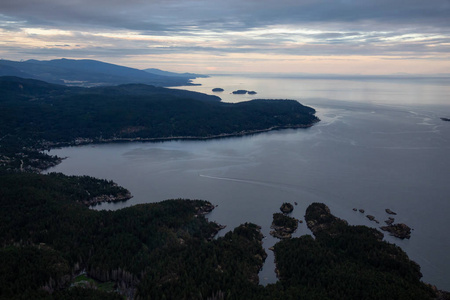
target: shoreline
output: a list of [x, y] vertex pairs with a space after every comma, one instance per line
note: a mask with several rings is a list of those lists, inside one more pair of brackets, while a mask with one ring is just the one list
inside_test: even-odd
[[[60, 143], [44, 142], [42, 146], [35, 150], [42, 153], [45, 155], [50, 155], [43, 151], [50, 151], [53, 149], [60, 149], [66, 147], [74, 147], [87, 145], [120, 143], [143, 142], [160, 142], [180, 140], [194, 140], [202, 141], [225, 138], [248, 136], [261, 133], [279, 130], [290, 129], [298, 129], [302, 128], [306, 129], [311, 127], [320, 121], [320, 119], [317, 121], [309, 124], [305, 124], [285, 126], [275, 126], [264, 129], [244, 131], [232, 133], [225, 133], [207, 136], [173, 136], [169, 137], [147, 138], [135, 137], [137, 138], [122, 138], [100, 139], [79, 138], [72, 142]], [[57, 157], [56, 160], [44, 167], [39, 169], [37, 173], [41, 173], [60, 164], [67, 157]]]
[[65, 147], [78, 146], [93, 144], [104, 144], [120, 142], [156, 142], [178, 140], [208, 140], [226, 138], [230, 137], [234, 137], [249, 136], [255, 134], [273, 131], [287, 129], [293, 129], [308, 128], [312, 127], [316, 123], [321, 120], [308, 124], [295, 125], [283, 126], [274, 126], [269, 128], [252, 130], [230, 133], [223, 133], [214, 135], [202, 136], [173, 136], [165, 137], [143, 138], [144, 137], [126, 138], [127, 137], [104, 139], [78, 138], [71, 142], [60, 142], [62, 143], [45, 142], [45, 145], [38, 151], [43, 151]]
[[21, 152], [9, 153], [0, 153], [0, 168], [8, 172], [23, 172], [42, 173], [60, 164], [65, 158], [48, 154], [53, 149], [60, 149], [66, 147], [73, 147], [77, 146], [113, 143], [142, 142], [160, 142], [180, 140], [204, 141], [208, 140], [248, 136], [271, 131], [289, 129], [309, 128], [322, 120], [316, 117], [316, 119], [306, 124], [293, 124], [274, 126], [266, 128], [227, 133], [213, 134], [202, 136], [173, 136], [151, 137], [119, 137], [105, 138], [99, 137], [89, 138], [79, 137], [72, 140], [63, 142], [44, 140], [36, 140], [32, 146], [31, 145], [21, 148]]

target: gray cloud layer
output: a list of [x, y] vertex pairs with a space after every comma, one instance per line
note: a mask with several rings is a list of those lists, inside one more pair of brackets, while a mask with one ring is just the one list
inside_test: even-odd
[[2, 0], [0, 4], [0, 13], [16, 20], [26, 21], [28, 25], [43, 26], [84, 27], [93, 25], [108, 28], [118, 28], [147, 31], [192, 31], [192, 26], [219, 32], [226, 30], [245, 30], [273, 25], [286, 24], [301, 26], [311, 25], [321, 27], [327, 24], [336, 24], [347, 29], [369, 28], [371, 27], [388, 29], [392, 26], [417, 28], [422, 27], [437, 30], [448, 30], [450, 26], [450, 0], [434, 0], [430, 1], [418, 0], [367, 0], [363, 1], [343, 0], [308, 0], [298, 1], [284, 0], [280, 1], [266, 0], [229, 0], [225, 1], [207, 0], [156, 0], [145, 1], [135, 0], [131, 1], [115, 0], [46, 0]]
[[[65, 44], [73, 44], [79, 41], [89, 41], [93, 44], [101, 45], [114, 44], [110, 46], [91, 46], [70, 51], [80, 54], [99, 51], [111, 54], [126, 50], [128, 54], [179, 53], [206, 52], [219, 54], [228, 53], [271, 53], [301, 55], [371, 55], [375, 54], [392, 55], [423, 55], [440, 53], [444, 55], [450, 53], [450, 0], [357, 0], [220, 0], [64, 0], [2, 0], [0, 4], [0, 28], [9, 32], [19, 31], [23, 28], [65, 29], [75, 32], [72, 37], [62, 37], [59, 42], [55, 36], [40, 52], [61, 53], [69, 51], [64, 49]], [[222, 43], [208, 43], [204, 45], [190, 41], [184, 44], [153, 45], [151, 41], [134, 41], [132, 46], [119, 39], [107, 41], [101, 37], [90, 35], [98, 31], [103, 31], [131, 30], [143, 36], [176, 37], [197, 37]], [[24, 53], [30, 50], [12, 45], [10, 50]], [[279, 30], [263, 32], [275, 26]], [[86, 36], [76, 32], [89, 32]]]

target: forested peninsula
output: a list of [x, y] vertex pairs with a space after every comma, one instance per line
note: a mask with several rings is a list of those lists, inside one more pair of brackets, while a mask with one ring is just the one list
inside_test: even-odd
[[103, 87], [82, 88], [52, 84], [36, 80], [13, 77], [0, 77], [0, 166], [17, 170], [41, 170], [58, 162], [57, 158], [47, 156], [39, 151], [54, 147], [92, 143], [101, 143], [125, 141], [154, 141], [168, 139], [203, 139], [242, 135], [284, 128], [309, 127], [318, 121], [313, 108], [304, 106], [294, 100], [256, 100], [234, 104], [220, 102], [220, 97], [182, 90], [164, 88], [141, 84], [131, 84]]
[[220, 229], [219, 225], [204, 218], [213, 206], [207, 201], [178, 199], [129, 207], [115, 211], [98, 211], [89, 209], [84, 203], [87, 194], [102, 193], [96, 188], [108, 184], [97, 179], [88, 177], [81, 181], [78, 177], [59, 174], [1, 173], [0, 178], [0, 243], [0, 299], [124, 299], [281, 299], [448, 299], [448, 295], [420, 281], [421, 276], [419, 266], [408, 259], [407, 255], [397, 246], [381, 241], [382, 232], [362, 226], [350, 226], [344, 221], [333, 216], [325, 205], [316, 203], [307, 208], [305, 219], [316, 237], [306, 236], [279, 241], [274, 248], [279, 282], [264, 287], [258, 284], [258, 273], [266, 257], [259, 226], [249, 223], [243, 224], [218, 239], [209, 238]]

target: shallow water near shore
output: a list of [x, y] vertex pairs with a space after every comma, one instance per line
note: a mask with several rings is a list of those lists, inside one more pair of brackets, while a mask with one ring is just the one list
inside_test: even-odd
[[[410, 240], [401, 240], [385, 235], [385, 240], [395, 243], [408, 253], [409, 257], [421, 265], [424, 281], [435, 285], [441, 289], [450, 290], [450, 258], [447, 253], [450, 246], [447, 230], [450, 226], [450, 209], [448, 176], [450, 168], [450, 122], [443, 122], [440, 117], [450, 117], [450, 103], [446, 103], [450, 89], [441, 85], [422, 85], [402, 83], [318, 81], [295, 79], [272, 79], [229, 77], [198, 79], [203, 86], [186, 87], [192, 90], [208, 92], [214, 87], [223, 87], [227, 91], [220, 96], [227, 102], [248, 101], [248, 95], [230, 95], [231, 90], [243, 89], [254, 90], [259, 94], [250, 98], [290, 98], [315, 108], [321, 121], [311, 128], [278, 130], [249, 136], [200, 141], [181, 140], [150, 143], [129, 143], [90, 145], [51, 150], [50, 154], [68, 158], [46, 172], [60, 172], [71, 175], [89, 175], [113, 180], [131, 191], [134, 197], [126, 202], [100, 205], [94, 209], [117, 209], [132, 205], [176, 198], [205, 199], [218, 206], [207, 218], [227, 226], [221, 235], [245, 222], [252, 222], [262, 226], [266, 251], [269, 255], [260, 276], [261, 284], [276, 282], [272, 251], [266, 250], [277, 241], [269, 235], [272, 214], [278, 211], [283, 202], [296, 202], [292, 216], [302, 220], [308, 205], [313, 202], [323, 202], [329, 206], [333, 214], [354, 224], [378, 227], [390, 216], [384, 210], [389, 208], [396, 212], [395, 221], [405, 223], [413, 229]], [[310, 233], [304, 223], [299, 225], [296, 236]], [[365, 218], [366, 214], [374, 215], [380, 222], [379, 226]], [[353, 208], [364, 208], [366, 213], [353, 212]]]

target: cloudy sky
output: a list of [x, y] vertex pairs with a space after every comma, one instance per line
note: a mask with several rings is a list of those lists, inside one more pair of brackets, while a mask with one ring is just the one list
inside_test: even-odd
[[87, 58], [139, 68], [154, 67], [172, 71], [185, 71], [207, 73], [224, 73], [251, 72], [375, 74], [409, 73], [422, 74], [450, 73], [450, 0], [199, 0], [0, 0], [0, 58], [12, 60], [70, 58]]

